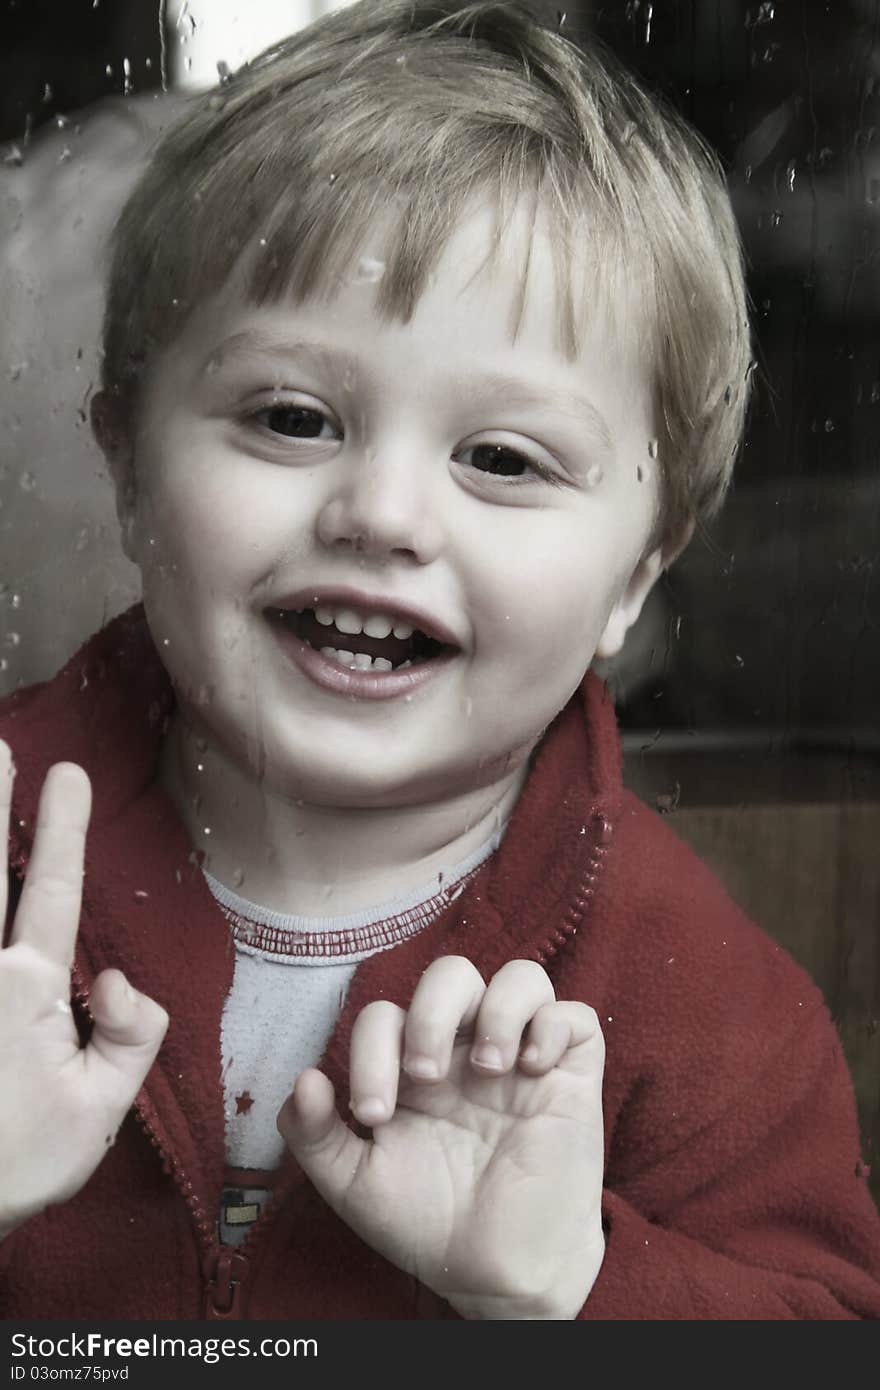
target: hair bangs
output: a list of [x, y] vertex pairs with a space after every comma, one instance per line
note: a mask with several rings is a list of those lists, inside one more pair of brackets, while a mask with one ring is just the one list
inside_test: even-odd
[[673, 112], [643, 92], [633, 77], [596, 41], [579, 49], [516, 6], [483, 0], [461, 7], [448, 0], [362, 0], [274, 46], [213, 92], [194, 99], [183, 119], [162, 140], [116, 227], [105, 317], [103, 379], [107, 389], [135, 389], [144, 366], [179, 334], [189, 313], [232, 281], [256, 302], [331, 297], [352, 276], [375, 283], [375, 308], [385, 318], [410, 319], [456, 229], [479, 202], [494, 204], [497, 228], [486, 261], [515, 246], [518, 259], [504, 261], [511, 283], [511, 334], [516, 337], [527, 309], [531, 259], [538, 223], [552, 248], [560, 349], [576, 357], [585, 325], [599, 323], [634, 360], [648, 361], [655, 391], [664, 516], [671, 531], [718, 507], [742, 432], [750, 379], [750, 348], [740, 244], [720, 168], [697, 135]]

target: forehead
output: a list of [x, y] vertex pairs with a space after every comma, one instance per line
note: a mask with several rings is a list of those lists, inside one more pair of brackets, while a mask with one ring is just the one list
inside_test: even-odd
[[[588, 222], [565, 230], [541, 204], [523, 200], [504, 218], [494, 200], [486, 197], [471, 203], [411, 299], [400, 291], [400, 229], [391, 214], [373, 222], [344, 266], [314, 278], [305, 291], [297, 293], [281, 280], [277, 293], [257, 295], [253, 288], [265, 250], [261, 241], [248, 249], [221, 290], [193, 316], [201, 345], [214, 338], [213, 367], [237, 354], [271, 352], [299, 321], [320, 319], [329, 338], [349, 336], [353, 351], [387, 329], [413, 334], [436, 332], [438, 323], [448, 329], [444, 346], [454, 344], [459, 357], [488, 355], [514, 360], [538, 353], [572, 367], [598, 349], [634, 380], [652, 375], [652, 335], [643, 277], [624, 270], [622, 257], [600, 228]], [[229, 326], [237, 322], [245, 325], [238, 332]]]

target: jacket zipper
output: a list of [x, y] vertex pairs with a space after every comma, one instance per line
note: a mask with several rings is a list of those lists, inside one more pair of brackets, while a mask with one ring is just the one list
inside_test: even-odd
[[[135, 1101], [134, 1112], [138, 1122], [158, 1156], [165, 1174], [171, 1176], [189, 1211], [200, 1250], [200, 1267], [204, 1283], [203, 1316], [206, 1320], [241, 1318], [246, 1281], [249, 1270], [249, 1260], [239, 1249], [220, 1245], [215, 1239], [213, 1227], [189, 1179], [177, 1160], [169, 1153], [142, 1107]], [[78, 968], [75, 964], [72, 970], [72, 992], [75, 1003], [89, 1015], [89, 993]]]
[[[590, 846], [590, 857], [580, 884], [580, 888], [561, 926], [554, 929], [535, 953], [535, 957], [542, 965], [548, 963], [577, 931], [595, 893], [614, 834], [614, 824], [610, 817], [601, 810], [596, 808], [591, 817]], [[581, 833], [587, 835], [586, 823]]]
[[163, 1172], [171, 1176], [189, 1211], [201, 1253], [200, 1268], [204, 1283], [202, 1316], [205, 1320], [238, 1319], [243, 1316], [247, 1280], [250, 1268], [248, 1257], [237, 1248], [220, 1245], [216, 1240], [213, 1227], [191, 1182], [177, 1160], [166, 1149], [154, 1126], [137, 1102], [135, 1112], [138, 1122], [161, 1160]]

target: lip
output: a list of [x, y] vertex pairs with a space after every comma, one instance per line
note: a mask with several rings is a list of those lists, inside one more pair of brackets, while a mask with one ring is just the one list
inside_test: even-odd
[[284, 655], [318, 687], [349, 699], [380, 701], [410, 697], [440, 675], [456, 659], [457, 651], [449, 651], [403, 670], [368, 672], [342, 666], [323, 655], [281, 624], [267, 620], [267, 624]]
[[463, 644], [455, 633], [441, 620], [406, 601], [387, 596], [370, 594], [352, 587], [315, 585], [273, 599], [264, 607], [296, 611], [321, 606], [338, 608], [347, 607], [366, 613], [380, 613], [394, 620], [400, 620], [421, 631], [443, 645], [461, 649]]

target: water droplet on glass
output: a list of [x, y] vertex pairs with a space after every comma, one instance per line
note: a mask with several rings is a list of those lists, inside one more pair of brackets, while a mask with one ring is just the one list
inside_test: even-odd
[[15, 631], [10, 631], [5, 635], [4, 643], [7, 647], [12, 648], [16, 647], [20, 644], [21, 638], [19, 633]]
[[786, 177], [789, 189], [792, 193], [794, 190], [796, 178], [796, 166], [795, 161], [791, 160], [789, 163], [786, 170]]
[[778, 227], [783, 219], [783, 215], [782, 211], [777, 209], [771, 213], [770, 224], [773, 229]]
[[206, 836], [210, 836], [212, 832], [211, 833], [211, 828], [206, 826], [207, 827], [203, 827], [203, 831], [202, 833]]
[[17, 593], [13, 593], [10, 599], [10, 606], [14, 609], [19, 609], [21, 605], [21, 596]]
[[651, 459], [656, 460], [659, 452], [659, 441], [655, 438], [649, 441], [648, 448], [648, 454]]
[[586, 482], [589, 487], [594, 487], [601, 483], [603, 476], [603, 471], [601, 466], [598, 462], [594, 462], [589, 467], [586, 476]]
[[466, 697], [463, 703], [464, 714], [466, 718], [472, 717], [473, 711], [473, 701], [471, 697]]
[[383, 277], [386, 267], [384, 261], [369, 257], [363, 257], [358, 264], [354, 283], [376, 283]]
[[19, 478], [19, 484], [22, 491], [27, 492], [33, 492], [37, 485], [36, 480], [33, 474], [28, 471], [24, 471]]
[[824, 428], [826, 433], [830, 433], [834, 431], [835, 427], [833, 420], [827, 417], [824, 423]]
[[8, 666], [9, 664], [6, 658], [0, 658], [0, 673], [8, 671]]
[[232, 883], [233, 887], [238, 888], [242, 886], [245, 876], [243, 869], [239, 868], [234, 869], [232, 875]]

